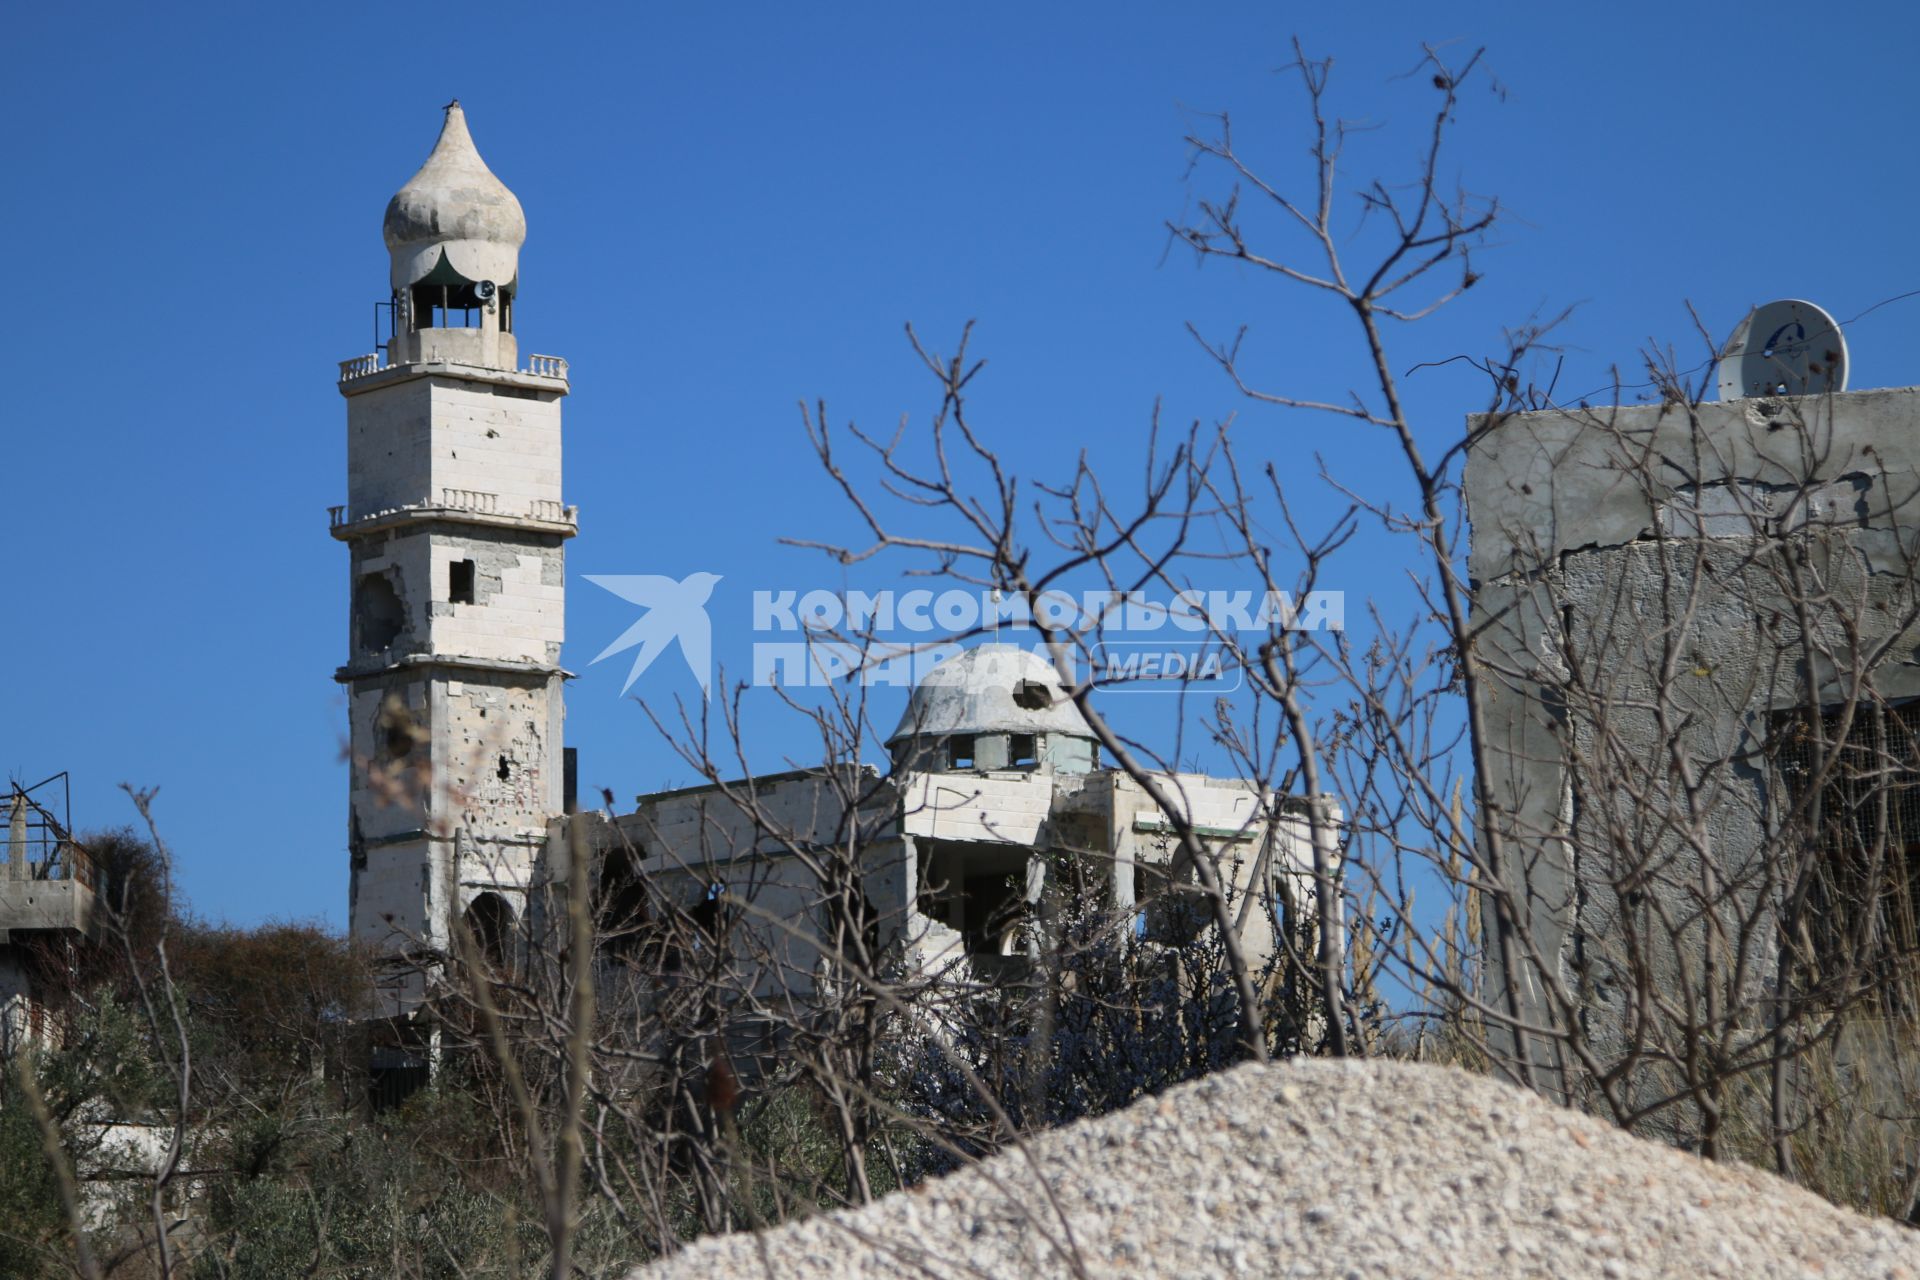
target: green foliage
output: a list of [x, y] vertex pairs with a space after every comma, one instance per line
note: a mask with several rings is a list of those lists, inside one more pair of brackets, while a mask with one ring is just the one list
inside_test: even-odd
[[252, 1176], [220, 1180], [207, 1198], [206, 1231], [215, 1246], [199, 1259], [194, 1275], [272, 1278], [305, 1273], [344, 1277], [418, 1276], [423, 1280], [514, 1273], [517, 1263], [541, 1252], [534, 1207], [524, 1202], [516, 1169], [488, 1146], [493, 1135], [485, 1113], [470, 1095], [429, 1089], [395, 1113], [368, 1121], [337, 1113], [317, 1115], [297, 1125], [259, 1122], [236, 1129], [229, 1139], [232, 1157], [252, 1165]]
[[[99, 1173], [103, 1158], [102, 1121], [151, 1114], [162, 1089], [162, 1076], [153, 1068], [139, 1017], [109, 992], [102, 992], [94, 1003], [77, 1005], [70, 1015], [65, 1042], [56, 1051], [35, 1050], [29, 1062], [48, 1113], [60, 1131], [69, 1164], [83, 1176]], [[0, 1071], [0, 1276], [67, 1275], [73, 1247], [55, 1176], [44, 1150], [42, 1136], [22, 1091], [17, 1060], [8, 1060]], [[102, 1187], [93, 1200], [106, 1221], [113, 1221], [116, 1196], [111, 1185]]]
[[60, 1260], [70, 1252], [66, 1244], [66, 1225], [53, 1172], [43, 1150], [40, 1133], [29, 1114], [16, 1071], [9, 1062], [0, 1082], [0, 1275], [26, 1280], [63, 1273]]
[[175, 926], [168, 948], [174, 976], [191, 1009], [195, 1024], [206, 1032], [199, 1047], [202, 1066], [240, 1084], [249, 1093], [289, 1094], [323, 1070], [329, 1057], [339, 1058], [352, 1023], [370, 1006], [371, 978], [364, 957], [343, 939], [310, 922], [273, 922], [247, 930], [182, 921]]
[[[804, 1084], [777, 1085], [745, 1109], [739, 1128], [739, 1143], [748, 1165], [765, 1172], [754, 1187], [755, 1212], [763, 1223], [802, 1216], [816, 1208], [834, 1208], [859, 1201], [846, 1167], [846, 1158], [827, 1103]], [[900, 1188], [902, 1178], [895, 1175], [893, 1160], [899, 1159], [905, 1182], [916, 1181], [926, 1166], [924, 1143], [912, 1126], [880, 1124], [863, 1148], [870, 1190], [877, 1198]], [[890, 1110], [883, 1098], [881, 1112]]]

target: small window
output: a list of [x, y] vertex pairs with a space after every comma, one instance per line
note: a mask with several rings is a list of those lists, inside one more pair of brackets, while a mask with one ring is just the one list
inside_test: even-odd
[[955, 769], [973, 768], [975, 757], [975, 738], [971, 735], [958, 735], [947, 738], [948, 767]]
[[472, 604], [476, 602], [475, 586], [476, 582], [476, 564], [471, 558], [449, 562], [449, 601], [458, 604]]
[[1008, 762], [1010, 766], [1031, 766], [1037, 763], [1037, 740], [1034, 734], [1012, 734], [1009, 739]]

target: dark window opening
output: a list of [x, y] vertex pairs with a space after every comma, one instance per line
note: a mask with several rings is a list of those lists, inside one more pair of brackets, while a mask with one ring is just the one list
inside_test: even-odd
[[918, 906], [920, 913], [960, 933], [964, 952], [973, 957], [1021, 956], [1029, 910], [1025, 897], [1028, 851], [996, 847], [939, 845], [925, 850], [920, 864]]
[[716, 882], [708, 887], [706, 899], [693, 906], [679, 909], [671, 926], [672, 936], [663, 950], [661, 968], [662, 974], [678, 974], [692, 961], [716, 961], [724, 947], [732, 916], [723, 903], [725, 886]]
[[356, 583], [354, 609], [357, 647], [362, 653], [376, 653], [390, 647], [404, 629], [405, 617], [404, 607], [394, 584], [385, 573], [363, 574]]
[[414, 1047], [381, 1046], [373, 1048], [369, 1065], [368, 1089], [371, 1106], [377, 1112], [385, 1112], [396, 1108], [430, 1083], [430, 1061], [425, 1054]]
[[964, 769], [973, 767], [975, 758], [975, 737], [971, 735], [958, 735], [947, 738], [948, 768]]
[[452, 604], [472, 604], [476, 602], [476, 562], [470, 559], [449, 562], [449, 599]]
[[[1873, 990], [1872, 998], [1890, 1015], [1920, 1013], [1920, 701], [1891, 706], [1862, 702], [1852, 708], [1826, 712], [1811, 732], [1804, 712], [1786, 713], [1776, 725], [1776, 761], [1794, 811], [1806, 802], [1805, 820], [1813, 825], [1808, 840], [1818, 859], [1805, 916], [1801, 961], [1804, 975], [1815, 982], [1824, 977]], [[1825, 778], [1816, 795], [1810, 795], [1811, 785], [1824, 766]]]
[[407, 758], [425, 735], [405, 706], [395, 697], [387, 700], [381, 711], [380, 721], [384, 736], [385, 751], [389, 759], [400, 760]]
[[[880, 965], [883, 947], [882, 913], [869, 896], [863, 892], [859, 896], [857, 909], [859, 913], [858, 926], [864, 953], [864, 963], [870, 973]], [[849, 953], [845, 958], [850, 965], [862, 964], [862, 958]]]
[[510, 780], [512, 775], [511, 758], [506, 755], [500, 755], [496, 772], [499, 780], [504, 781]]
[[1010, 766], [1032, 766], [1038, 761], [1036, 736], [1031, 734], [1014, 734], [1009, 737], [1008, 762]]
[[609, 852], [604, 862], [600, 879], [596, 915], [596, 920], [603, 950], [610, 956], [622, 959], [639, 956], [645, 949], [649, 919], [645, 888], [635, 866], [636, 857], [632, 851], [622, 848]]
[[1026, 916], [1023, 877], [1014, 873], [987, 873], [968, 877], [962, 882], [965, 907], [964, 946], [969, 955], [1012, 956], [1021, 954], [1020, 945]]

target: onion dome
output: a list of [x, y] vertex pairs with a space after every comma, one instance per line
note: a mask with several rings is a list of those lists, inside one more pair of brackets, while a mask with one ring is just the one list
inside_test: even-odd
[[475, 147], [458, 99], [446, 106], [445, 123], [426, 162], [390, 200], [384, 219], [384, 239], [392, 257], [392, 283], [397, 290], [422, 283], [456, 285], [492, 281], [509, 293], [517, 277], [518, 252], [526, 237], [525, 217], [518, 199], [489, 169]]

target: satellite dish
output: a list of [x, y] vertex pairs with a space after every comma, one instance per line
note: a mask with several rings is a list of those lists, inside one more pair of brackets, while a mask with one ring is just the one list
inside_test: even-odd
[[481, 280], [474, 285], [474, 293], [480, 302], [487, 303], [493, 300], [497, 292], [497, 285], [492, 280]]
[[1820, 306], [1804, 300], [1790, 299], [1768, 302], [1752, 310], [1736, 330], [1719, 360], [1719, 395], [1722, 401], [1757, 396], [1801, 396], [1845, 391], [1847, 383], [1847, 348], [1837, 322]]

